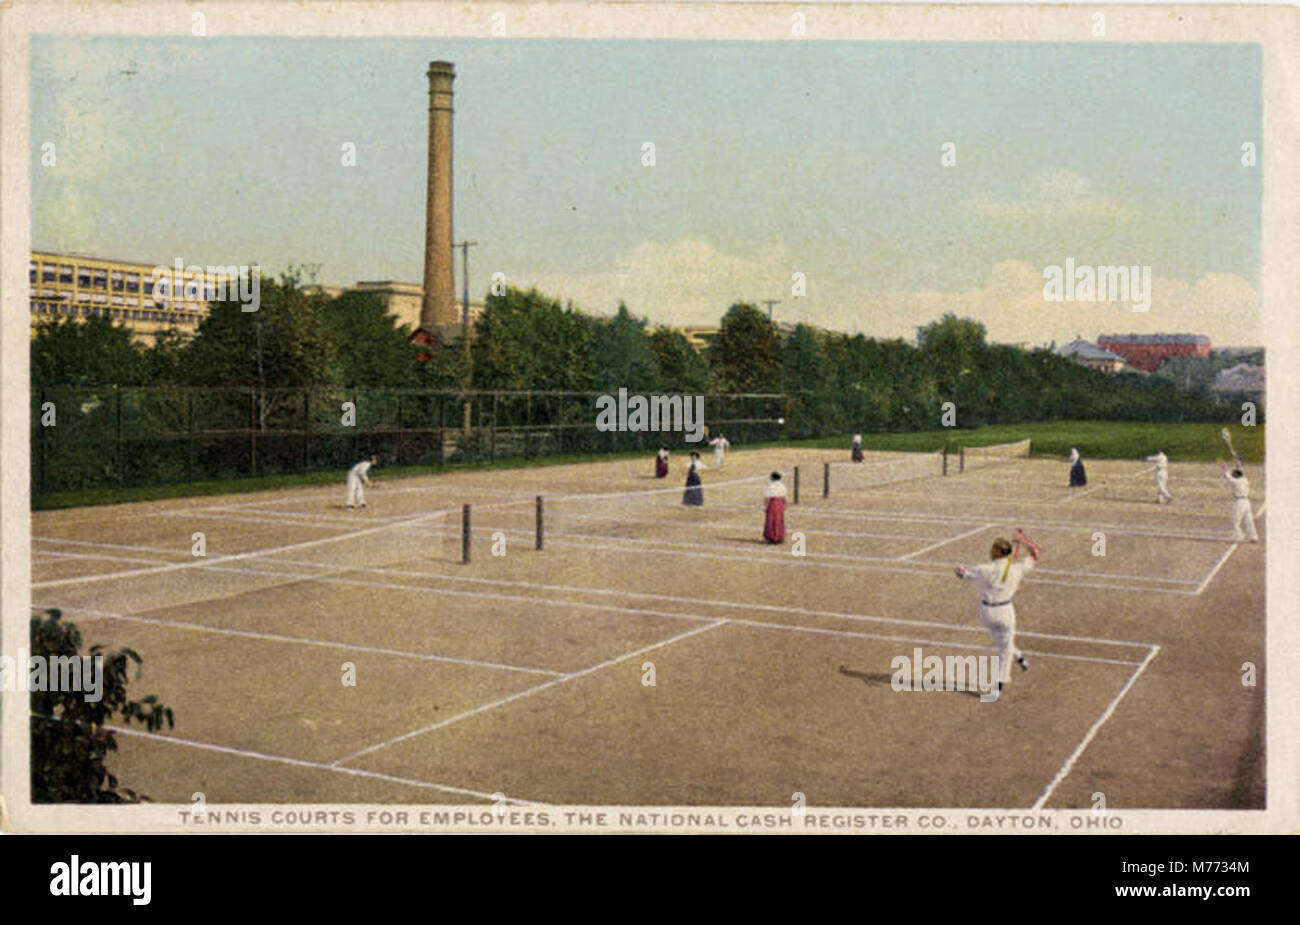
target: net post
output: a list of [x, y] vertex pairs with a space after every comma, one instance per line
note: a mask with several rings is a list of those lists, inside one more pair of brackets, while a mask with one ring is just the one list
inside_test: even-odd
[[946, 444], [942, 449], [942, 476], [948, 476], [948, 450]]
[[830, 462], [825, 462], [823, 472], [823, 496], [824, 498], [829, 496], [830, 481]]
[[964, 453], [965, 449], [964, 445], [959, 448], [959, 473], [964, 473]]
[[539, 495], [535, 499], [535, 548], [539, 551], [543, 549], [544, 541], [544, 505], [543, 496]]
[[462, 564], [470, 564], [471, 558], [471, 504], [464, 504], [462, 510]]
[[794, 467], [793, 490], [793, 504], [799, 504], [800, 472], [799, 465]]

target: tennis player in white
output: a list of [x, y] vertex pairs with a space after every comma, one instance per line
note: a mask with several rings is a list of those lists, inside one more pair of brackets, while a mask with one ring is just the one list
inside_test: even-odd
[[[1221, 464], [1225, 478], [1231, 483], [1234, 498], [1233, 523], [1235, 542], [1239, 542], [1248, 537], [1251, 542], [1258, 542], [1259, 538], [1254, 521], [1254, 515], [1250, 499], [1250, 484], [1239, 462], [1237, 468], [1229, 470], [1226, 464]], [[1243, 536], [1243, 522], [1246, 529]]]
[[350, 510], [358, 506], [364, 509], [365, 505], [363, 486], [369, 487], [371, 483], [368, 477], [368, 471], [373, 465], [378, 463], [378, 456], [372, 456], [367, 459], [357, 463], [348, 472], [346, 480], [347, 494], [347, 506]]
[[1146, 461], [1155, 462], [1155, 475], [1157, 490], [1157, 503], [1165, 503], [1173, 500], [1167, 486], [1168, 472], [1168, 458], [1159, 448], [1154, 455], [1146, 457]]
[[730, 447], [730, 443], [722, 433], [708, 442], [714, 448], [715, 464], [715, 468], [721, 469], [724, 464], [724, 455], [726, 450]]
[[[995, 540], [990, 551], [991, 561], [977, 566], [955, 568], [958, 578], [974, 582], [979, 598], [978, 617], [981, 624], [990, 631], [997, 650], [999, 675], [998, 692], [1009, 682], [1011, 665], [1013, 659], [1024, 671], [1029, 669], [1022, 652], [1015, 645], [1015, 611], [1012, 600], [1024, 575], [1034, 567], [1042, 550], [1018, 527], [1015, 546], [1002, 537]], [[1017, 561], [1018, 548], [1022, 543], [1029, 549], [1030, 558]]]

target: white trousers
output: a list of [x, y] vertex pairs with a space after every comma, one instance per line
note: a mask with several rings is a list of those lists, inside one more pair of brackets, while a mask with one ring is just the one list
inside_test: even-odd
[[994, 607], [980, 603], [978, 610], [979, 622], [990, 631], [996, 649], [999, 662], [998, 669], [1000, 682], [1005, 683], [1009, 682], [1012, 662], [1021, 657], [1022, 653], [1015, 645], [1015, 611], [1013, 603]]
[[357, 506], [364, 505], [364, 493], [362, 480], [357, 476], [349, 475], [347, 478], [347, 506]]
[[1245, 527], [1245, 535], [1252, 541], [1259, 540], [1254, 520], [1252, 506], [1249, 498], [1237, 498], [1234, 503], [1233, 518], [1234, 535], [1237, 540], [1243, 539], [1243, 522]]
[[722, 467], [724, 455], [722, 450], [715, 449], [715, 468], [720, 468]]
[[1156, 482], [1158, 493], [1158, 501], [1172, 500], [1172, 497], [1167, 488], [1167, 474], [1163, 473], [1156, 474]]

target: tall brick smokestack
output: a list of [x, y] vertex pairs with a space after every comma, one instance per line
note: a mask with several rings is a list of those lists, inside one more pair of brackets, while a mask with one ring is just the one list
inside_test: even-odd
[[422, 301], [420, 323], [425, 330], [434, 331], [437, 325], [456, 324], [459, 320], [454, 294], [452, 207], [453, 185], [453, 138], [452, 133], [454, 64], [435, 60], [428, 65], [429, 99], [426, 228]]

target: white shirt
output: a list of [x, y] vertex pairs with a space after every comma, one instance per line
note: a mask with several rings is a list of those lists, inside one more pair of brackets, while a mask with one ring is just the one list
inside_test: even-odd
[[1232, 485], [1233, 495], [1235, 499], [1245, 499], [1249, 498], [1250, 487], [1248, 478], [1244, 475], [1239, 478], [1233, 477], [1230, 472], [1224, 475]]
[[729, 447], [729, 441], [727, 441], [725, 437], [713, 438], [709, 443], [711, 446], [715, 447], [715, 450], [719, 453]]
[[1080, 456], [1077, 448], [1072, 448], [1068, 460], [1071, 465], [1079, 461]]
[[1152, 456], [1146, 457], [1146, 460], [1156, 463], [1156, 467], [1157, 473], [1162, 475], [1167, 473], [1168, 460], [1166, 455], [1161, 452]]
[[349, 471], [348, 478], [365, 478], [372, 464], [369, 460], [365, 460], [356, 464]]
[[993, 604], [999, 604], [1011, 601], [1024, 575], [1034, 567], [1036, 561], [1027, 554], [1013, 562], [1008, 562], [1009, 556], [987, 562], [976, 566], [966, 567], [963, 578], [974, 582], [981, 601]]
[[766, 497], [770, 498], [778, 497], [785, 498], [787, 493], [786, 488], [782, 482], [778, 480], [769, 482], [766, 492]]

